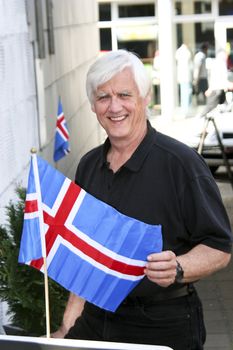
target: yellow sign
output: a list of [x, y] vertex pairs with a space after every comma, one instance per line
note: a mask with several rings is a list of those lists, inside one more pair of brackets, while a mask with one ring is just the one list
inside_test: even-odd
[[157, 25], [145, 25], [143, 26], [138, 26], [118, 27], [117, 30], [117, 37], [119, 41], [128, 41], [147, 40], [155, 40], [157, 37], [158, 32], [158, 28]]

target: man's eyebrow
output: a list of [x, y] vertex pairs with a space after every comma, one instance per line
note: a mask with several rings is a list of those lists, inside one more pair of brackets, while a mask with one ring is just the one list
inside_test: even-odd
[[123, 94], [132, 95], [132, 92], [128, 90], [121, 90], [123, 91], [119, 91], [118, 94]]
[[[96, 99], [97, 98], [107, 97], [111, 95], [107, 92], [101, 91], [97, 91], [95, 97], [96, 95]], [[119, 90], [117, 93], [117, 95], [126, 95], [131, 96], [133, 94], [132, 91], [128, 90]]]
[[100, 91], [96, 93], [96, 97], [100, 98], [98, 97], [104, 97], [110, 95], [108, 93], [101, 91]]

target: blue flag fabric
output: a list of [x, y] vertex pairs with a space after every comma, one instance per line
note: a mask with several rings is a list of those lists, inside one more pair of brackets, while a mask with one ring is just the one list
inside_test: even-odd
[[42, 203], [43, 218], [47, 260], [48, 276], [70, 291], [104, 309], [114, 311], [128, 294], [144, 277], [144, 269], [148, 254], [162, 251], [162, 242], [161, 225], [150, 225], [119, 213], [116, 209], [90, 195], [81, 188], [52, 167], [44, 160], [36, 156], [38, 168], [38, 175], [41, 193], [41, 197], [36, 191], [35, 167], [30, 169], [25, 207], [24, 222], [19, 257], [19, 262], [28, 264], [44, 272], [44, 265], [42, 246], [40, 239], [43, 235], [39, 222], [40, 214], [38, 198], [41, 198]]
[[56, 162], [58, 161], [70, 152], [69, 139], [69, 132], [67, 128], [67, 125], [63, 111], [62, 102], [61, 104], [61, 100], [59, 97], [58, 108], [56, 126], [55, 140], [54, 149], [54, 161]]

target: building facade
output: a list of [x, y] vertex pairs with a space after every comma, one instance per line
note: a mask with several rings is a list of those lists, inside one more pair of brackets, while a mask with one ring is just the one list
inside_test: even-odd
[[98, 0], [99, 6], [99, 20], [100, 40], [101, 50], [104, 51], [112, 49], [123, 48], [136, 52], [148, 66], [150, 71], [153, 69], [153, 62], [155, 58], [158, 62], [158, 51], [159, 53], [160, 68], [159, 78], [155, 71], [150, 72], [156, 77], [154, 83], [160, 89], [160, 93], [154, 96], [154, 104], [161, 104], [162, 115], [168, 118], [172, 118], [175, 109], [179, 104], [176, 64], [175, 55], [176, 51], [183, 43], [187, 44], [193, 55], [197, 52], [203, 42], [208, 42], [209, 49], [208, 56], [213, 58], [218, 49], [226, 49], [231, 57], [233, 53], [233, 0], [205, 0], [201, 1], [197, 0], [133, 0]]

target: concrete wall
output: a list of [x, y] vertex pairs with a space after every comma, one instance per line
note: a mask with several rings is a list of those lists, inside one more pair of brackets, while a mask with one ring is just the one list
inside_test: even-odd
[[33, 50], [29, 38], [26, 14], [25, 0], [0, 0], [0, 128], [1, 132], [0, 143], [0, 223], [4, 222], [5, 205], [8, 204], [9, 200], [15, 198], [15, 188], [16, 184], [23, 182], [27, 172], [27, 165], [29, 161], [29, 156], [30, 148], [32, 144], [38, 145], [37, 120], [37, 107], [36, 98], [35, 77], [33, 61]]

